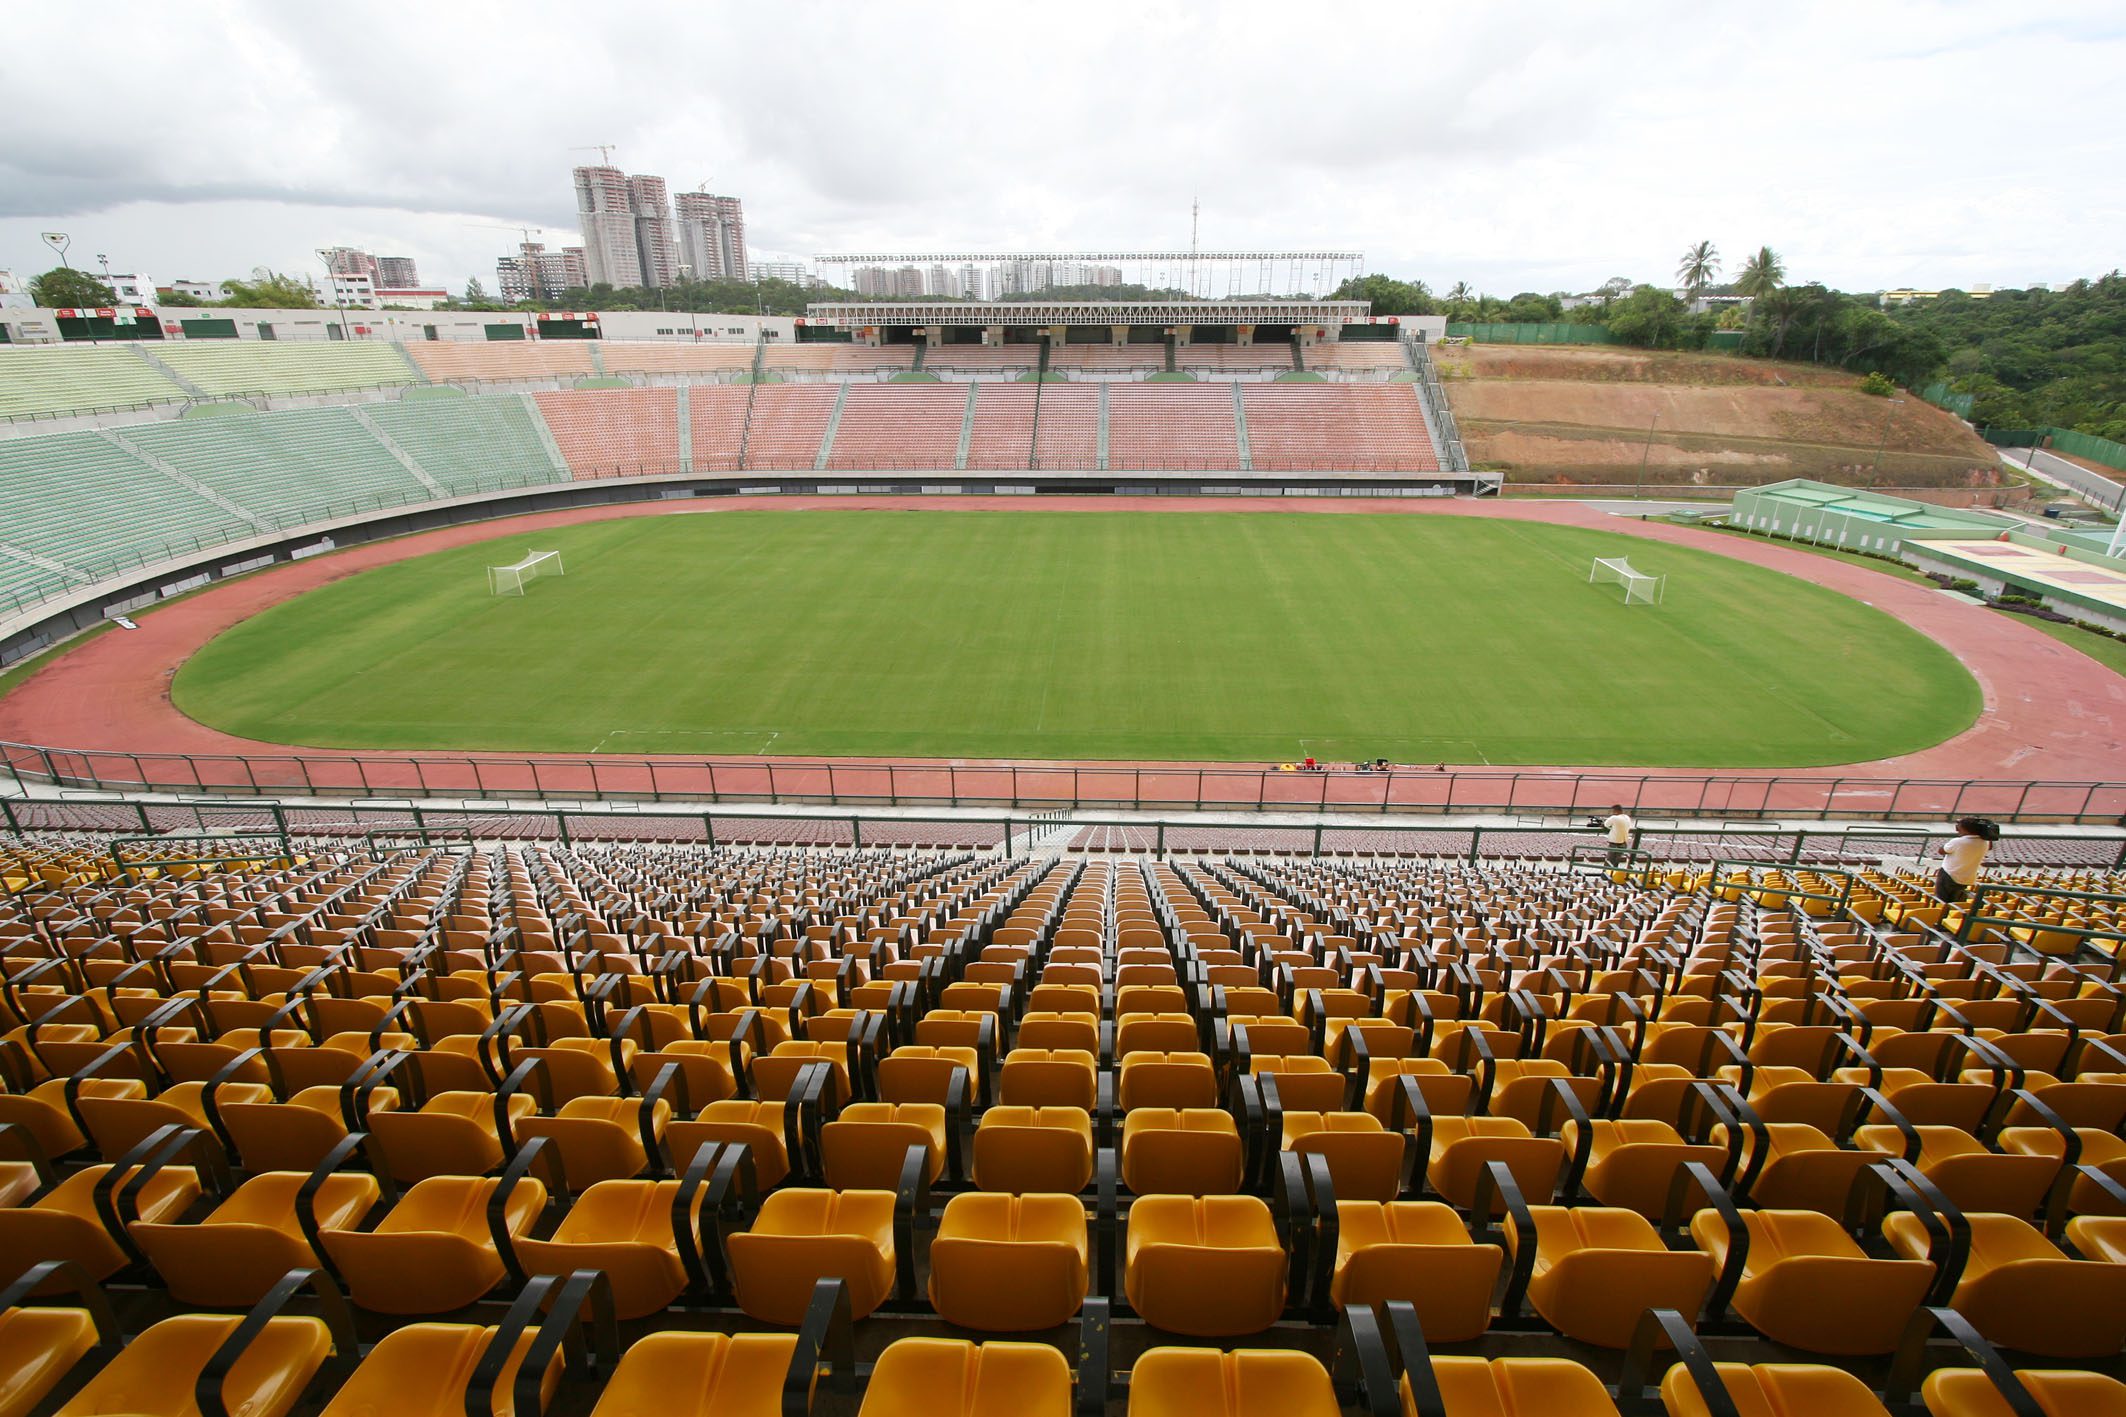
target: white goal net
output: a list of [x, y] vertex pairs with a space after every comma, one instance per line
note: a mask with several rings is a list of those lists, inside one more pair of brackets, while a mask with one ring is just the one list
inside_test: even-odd
[[532, 552], [514, 564], [487, 567], [490, 593], [494, 595], [523, 595], [529, 582], [543, 576], [558, 576], [564, 574], [563, 557], [558, 551]]
[[1623, 603], [1628, 604], [1660, 604], [1664, 598], [1666, 577], [1648, 575], [1634, 568], [1626, 558], [1595, 558], [1589, 577], [1589, 583], [1620, 585], [1623, 590]]

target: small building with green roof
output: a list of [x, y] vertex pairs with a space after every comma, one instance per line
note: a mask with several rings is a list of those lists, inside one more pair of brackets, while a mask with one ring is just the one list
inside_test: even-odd
[[1734, 526], [1848, 550], [1896, 554], [1908, 537], [1946, 536], [1981, 538], [2028, 526], [2023, 520], [1997, 513], [1945, 507], [1855, 488], [1835, 486], [1802, 478], [1738, 491], [1728, 522]]

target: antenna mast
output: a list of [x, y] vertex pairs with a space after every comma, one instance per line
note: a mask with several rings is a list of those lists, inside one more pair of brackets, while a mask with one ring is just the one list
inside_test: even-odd
[[1198, 296], [1197, 258], [1200, 221], [1200, 199], [1192, 196], [1191, 213], [1191, 235], [1189, 273], [1189, 294], [1192, 299]]

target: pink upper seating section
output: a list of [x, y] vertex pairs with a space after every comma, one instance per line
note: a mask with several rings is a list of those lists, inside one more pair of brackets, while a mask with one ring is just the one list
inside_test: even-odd
[[1108, 466], [1113, 469], [1185, 470], [1239, 468], [1239, 459], [1231, 384], [1143, 383], [1110, 385]]
[[[985, 382], [977, 385], [978, 394], [966, 465], [969, 470], [1026, 468], [1033, 435], [1035, 385], [1010, 382]], [[1054, 392], [1056, 386], [1050, 386], [1047, 392]]]
[[521, 380], [590, 375], [595, 373], [589, 341], [530, 342], [408, 341], [404, 346], [427, 377], [436, 382]]
[[642, 341], [614, 341], [606, 344], [600, 353], [608, 373], [673, 374], [701, 373], [708, 374], [740, 372], [751, 369], [755, 347], [749, 343], [713, 344], [671, 344]]
[[1414, 386], [1404, 384], [1301, 383], [1242, 384], [1252, 467], [1260, 471], [1343, 469], [1362, 471], [1433, 471], [1439, 467], [1438, 455], [1420, 408]]
[[1293, 367], [1289, 344], [1277, 343], [1248, 345], [1201, 344], [1183, 345], [1176, 350], [1176, 366], [1185, 369], [1199, 369], [1244, 371], [1289, 369]]
[[540, 412], [573, 474], [579, 477], [654, 474], [680, 471], [676, 390], [668, 388], [542, 391], [534, 395]]
[[913, 368], [915, 347], [911, 344], [887, 346], [867, 346], [850, 344], [830, 346], [833, 352], [830, 368], [835, 373], [857, 373], [881, 370], [905, 370]]
[[969, 395], [966, 384], [933, 383], [871, 384], [849, 384], [827, 466], [842, 469], [953, 468]]
[[1040, 461], [1042, 470], [1092, 470], [1098, 467], [1099, 386], [1093, 385], [1050, 384], [1043, 386], [1038, 430]]
[[1407, 367], [1407, 360], [1399, 342], [1389, 341], [1340, 341], [1315, 344], [1304, 349], [1303, 358], [1309, 368], [1355, 370], [1399, 370]]
[[1013, 371], [1031, 371], [1039, 365], [1039, 346], [1034, 344], [1008, 344], [1003, 346], [949, 345], [935, 347], [926, 353], [924, 365], [925, 370], [952, 370], [1001, 375]]
[[813, 469], [836, 401], [837, 387], [831, 384], [762, 384], [753, 387], [752, 423], [746, 446], [747, 467], [784, 470]]
[[1165, 367], [1164, 343], [1120, 345], [1106, 344], [1065, 345], [1052, 352], [1050, 365], [1052, 369], [1078, 369], [1103, 372], [1158, 371]]
[[744, 384], [697, 384], [689, 388], [689, 400], [692, 429], [692, 463], [697, 472], [732, 470], [736, 468], [744, 426], [749, 386]]

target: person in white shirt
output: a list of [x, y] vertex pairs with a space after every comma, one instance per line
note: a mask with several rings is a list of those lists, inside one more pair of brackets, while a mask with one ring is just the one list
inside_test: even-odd
[[1603, 819], [1602, 826], [1607, 836], [1609, 861], [1621, 861], [1630, 843], [1635, 824], [1633, 818], [1625, 812], [1621, 805], [1613, 805], [1609, 816]]
[[1936, 873], [1935, 894], [1944, 904], [1953, 904], [1963, 899], [1978, 877], [1980, 868], [1999, 832], [1995, 824], [1983, 818], [1967, 817], [1957, 820], [1956, 834], [1944, 845], [1941, 865]]

